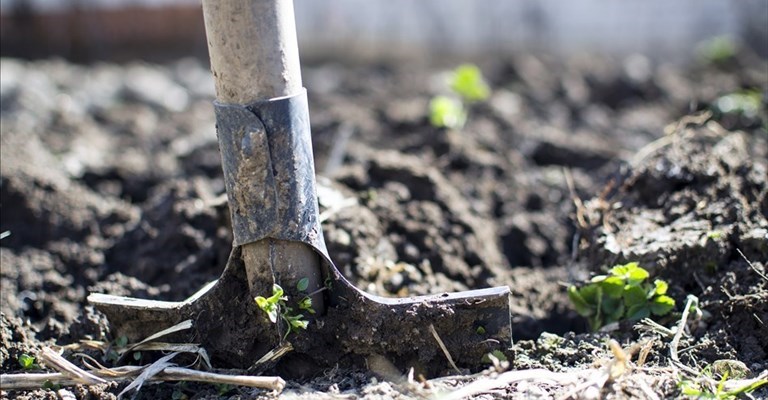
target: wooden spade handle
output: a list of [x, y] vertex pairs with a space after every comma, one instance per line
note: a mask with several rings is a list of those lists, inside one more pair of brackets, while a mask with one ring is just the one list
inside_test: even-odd
[[[221, 103], [247, 105], [255, 102], [294, 95], [303, 91], [292, 0], [203, 0], [202, 2], [211, 67], [215, 82], [217, 100]], [[267, 286], [265, 281], [274, 279], [285, 286], [289, 292], [299, 279], [309, 278], [308, 292], [313, 292], [323, 286], [323, 280], [318, 257], [314, 250], [304, 243], [272, 239], [265, 239], [242, 246], [242, 256], [253, 296], [259, 295], [267, 297], [271, 294], [271, 281]], [[312, 297], [314, 309], [322, 313], [324, 306], [322, 294], [318, 293]]]
[[302, 88], [298, 48], [292, 0], [203, 0], [202, 4], [211, 66], [215, 81], [217, 100], [223, 103], [246, 104], [256, 101], [297, 94]]

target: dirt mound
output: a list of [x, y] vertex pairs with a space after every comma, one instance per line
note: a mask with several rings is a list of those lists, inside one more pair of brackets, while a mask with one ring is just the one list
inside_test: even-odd
[[768, 148], [764, 137], [724, 130], [719, 124], [700, 119], [699, 123], [684, 120], [668, 135], [639, 152], [626, 176], [611, 182], [607, 195], [590, 201], [583, 211], [584, 225], [582, 252], [589, 264], [597, 268], [635, 261], [672, 283], [672, 290], [680, 298], [689, 293], [698, 296], [702, 308], [712, 314], [705, 322], [708, 326], [693, 332], [713, 341], [712, 348], [697, 351], [710, 354], [704, 359], [711, 363], [715, 358], [737, 358], [759, 370], [767, 367], [768, 345], [763, 339], [768, 332], [765, 321], [768, 316], [768, 281], [764, 273], [768, 256]]

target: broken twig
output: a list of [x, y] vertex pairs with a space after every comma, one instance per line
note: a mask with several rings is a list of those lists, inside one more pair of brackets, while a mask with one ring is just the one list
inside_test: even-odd
[[767, 276], [756, 268], [753, 264], [743, 253], [739, 248], [735, 248], [740, 255], [747, 263], [753, 271], [759, 275], [762, 279], [768, 281], [768, 276]]

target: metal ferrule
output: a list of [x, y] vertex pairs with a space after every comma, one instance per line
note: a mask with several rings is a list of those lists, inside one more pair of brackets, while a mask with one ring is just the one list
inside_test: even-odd
[[214, 103], [216, 116], [218, 138], [226, 187], [232, 219], [235, 247], [268, 238], [304, 242], [318, 250], [327, 258], [327, 252], [318, 220], [318, 206], [315, 191], [315, 177], [306, 89], [295, 95], [256, 102], [247, 105]]

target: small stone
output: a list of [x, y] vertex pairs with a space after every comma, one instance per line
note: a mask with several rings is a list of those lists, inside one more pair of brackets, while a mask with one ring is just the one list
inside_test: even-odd
[[62, 388], [57, 391], [58, 397], [62, 400], [76, 400], [76, 396], [71, 391]]

